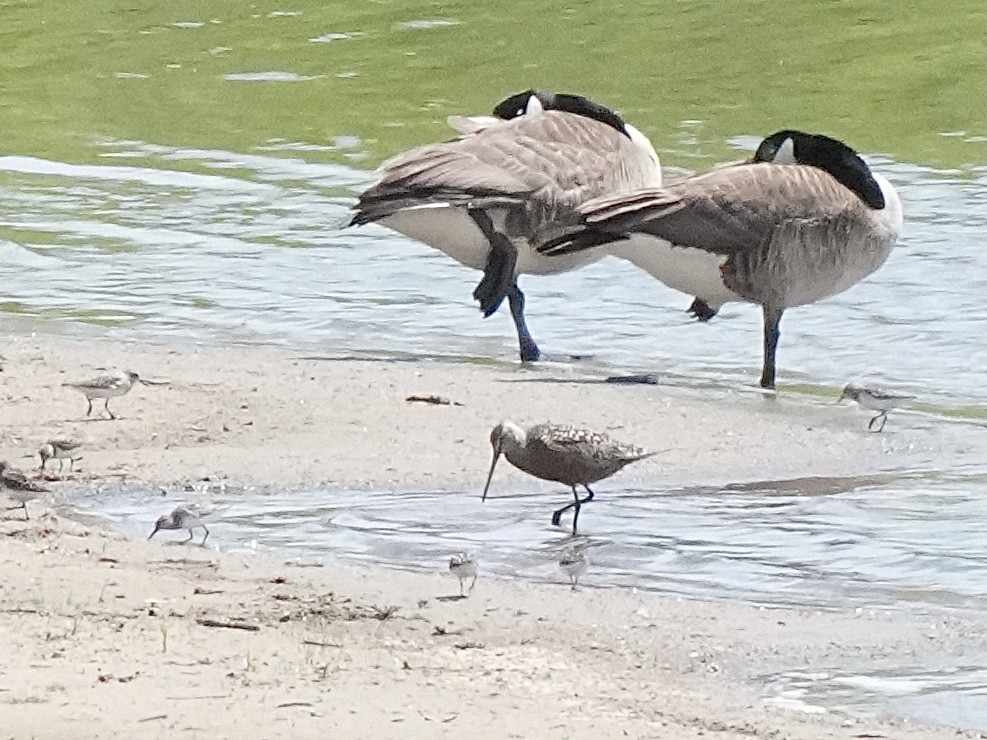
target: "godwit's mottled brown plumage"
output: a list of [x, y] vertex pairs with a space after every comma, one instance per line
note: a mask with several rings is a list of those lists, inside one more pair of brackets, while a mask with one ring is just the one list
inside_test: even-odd
[[[538, 478], [562, 483], [571, 487], [575, 501], [552, 513], [552, 524], [559, 525], [563, 512], [575, 507], [572, 532], [576, 533], [581, 505], [592, 500], [594, 496], [589, 484], [608, 478], [629, 464], [655, 454], [635, 446], [616, 442], [605, 434], [565, 425], [541, 424], [533, 426], [526, 430], [511, 421], [505, 421], [494, 427], [490, 438], [494, 454], [483, 495], [485, 501], [497, 461], [502, 453], [517, 468]], [[586, 488], [587, 496], [581, 500], [576, 490], [577, 485]]]

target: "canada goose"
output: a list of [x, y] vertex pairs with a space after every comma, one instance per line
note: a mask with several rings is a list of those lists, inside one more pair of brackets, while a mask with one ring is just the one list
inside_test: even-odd
[[753, 161], [718, 168], [661, 188], [640, 189], [601, 197], [578, 206], [583, 224], [575, 230], [535, 245], [543, 253], [563, 255], [608, 243], [610, 251], [634, 262], [670, 287], [694, 295], [714, 311], [728, 301], [745, 301], [762, 305], [764, 321], [762, 388], [775, 387], [775, 359], [781, 317], [786, 308], [809, 304], [844, 291], [880, 267], [889, 257], [903, 222], [901, 202], [893, 186], [879, 174], [873, 173], [855, 151], [836, 139], [785, 129], [763, 140]]
[[539, 255], [529, 242], [548, 223], [576, 224], [575, 206], [594, 197], [625, 189], [660, 186], [661, 172], [658, 157], [647, 138], [608, 109], [581, 96], [528, 91], [507, 98], [496, 106], [493, 117], [452, 117], [449, 122], [462, 134], [459, 138], [417, 148], [390, 159], [381, 166], [381, 180], [361, 195], [350, 226], [376, 222], [442, 251], [465, 266], [485, 271], [473, 294], [486, 318], [494, 313], [507, 296], [518, 335], [522, 362], [537, 361], [541, 352], [527, 328], [524, 315], [524, 296], [516, 282], [520, 274], [551, 274], [571, 270], [602, 258], [606, 253], [590, 250], [555, 259]]

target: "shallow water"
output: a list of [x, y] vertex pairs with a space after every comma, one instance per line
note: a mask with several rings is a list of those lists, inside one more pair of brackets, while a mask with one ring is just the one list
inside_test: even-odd
[[[665, 490], [622, 489], [612, 480], [581, 513], [579, 537], [568, 534], [569, 515], [560, 529], [549, 524], [551, 511], [569, 501], [565, 491], [550, 487], [517, 491], [495, 485], [488, 502], [480, 502], [479, 490], [450, 491], [304, 489], [289, 492], [216, 486], [163, 498], [161, 490], [108, 489], [71, 499], [71, 504], [135, 538], [148, 535], [156, 518], [180, 502], [202, 505], [210, 535], [207, 546], [235, 552], [267, 552], [311, 565], [344, 561], [447, 574], [448, 556], [462, 550], [473, 552], [480, 562], [479, 590], [488, 577], [544, 582], [547, 589], [568, 587], [556, 563], [562, 547], [576, 541], [587, 548], [590, 565], [580, 588], [629, 588], [703, 600], [738, 600], [770, 607], [779, 605], [846, 610], [900, 609], [928, 614], [930, 624], [957, 612], [983, 613], [987, 606], [987, 533], [981, 524], [987, 471], [959, 473], [926, 470], [858, 477], [755, 482]], [[840, 711], [863, 715], [898, 716], [980, 730], [987, 729], [982, 700], [987, 687], [981, 666], [987, 656], [940, 654], [935, 670], [903, 660], [862, 672], [847, 666], [813, 666], [811, 675], [801, 671], [753, 676], [764, 687], [764, 702], [796, 711]], [[176, 544], [186, 533], [162, 532], [156, 538]], [[448, 595], [457, 593], [456, 581], [449, 577]]]
[[[126, 337], [280, 343], [309, 353], [367, 356], [424, 355], [460, 359], [486, 358], [515, 363], [515, 336], [507, 310], [482, 321], [469, 296], [479, 276], [440, 254], [377, 227], [344, 230], [351, 195], [370, 181], [369, 173], [333, 164], [314, 164], [290, 156], [176, 149], [133, 142], [104, 143], [104, 165], [71, 165], [37, 158], [0, 156], [0, 220], [17, 239], [0, 241], [0, 255], [9, 277], [3, 311], [31, 329], [80, 331], [88, 325]], [[987, 253], [981, 247], [987, 224], [987, 171], [969, 180], [947, 173], [873, 157], [874, 166], [895, 181], [909, 217], [898, 247], [882, 270], [845, 293], [820, 304], [788, 311], [782, 325], [780, 384], [834, 388], [851, 379], [871, 380], [919, 396], [926, 408], [982, 418], [987, 407], [987, 344], [982, 339], [987, 320]], [[689, 320], [684, 310], [690, 298], [666, 289], [630, 264], [610, 258], [580, 271], [547, 278], [526, 278], [529, 323], [547, 355], [590, 354], [599, 368], [655, 372], [669, 382], [713, 381], [735, 385], [755, 383], [760, 364], [760, 312], [753, 306], [731, 304], [707, 326]], [[750, 151], [757, 139], [736, 137], [737, 151]], [[203, 172], [183, 172], [192, 163]]]
[[873, 668], [852, 673], [840, 668], [814, 667], [812, 671], [800, 670], [758, 677], [766, 683], [765, 700], [770, 705], [795, 711], [817, 713], [834, 706], [849, 709], [859, 715], [882, 718], [905, 716], [924, 723], [948, 723], [960, 728], [975, 731], [987, 728], [987, 672], [981, 664], [959, 664], [934, 670], [922, 665], [902, 665], [887, 669]]
[[[597, 500], [582, 507], [578, 541], [589, 547], [592, 568], [583, 581], [591, 587], [617, 586], [706, 599], [741, 600], [760, 604], [805, 605], [824, 609], [863, 607], [982, 611], [987, 609], [987, 535], [980, 520], [987, 474], [956, 475], [924, 472], [850, 478], [820, 478], [667, 489], [621, 489], [617, 480], [598, 490]], [[574, 539], [567, 528], [550, 526], [550, 513], [572, 499], [562, 488], [507, 490], [495, 484], [485, 504], [477, 491], [339, 490], [280, 491], [215, 489], [204, 495], [162, 499], [160, 491], [106, 490], [74, 502], [135, 536], [147, 535], [156, 517], [180, 501], [202, 501], [217, 512], [211, 517], [212, 541], [225, 549], [259, 547], [310, 562], [338, 558], [422, 570], [443, 570], [450, 554], [463, 550], [478, 554], [484, 573], [558, 583], [557, 553]]]

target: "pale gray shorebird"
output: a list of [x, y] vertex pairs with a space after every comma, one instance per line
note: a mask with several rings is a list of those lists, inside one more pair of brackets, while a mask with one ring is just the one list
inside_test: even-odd
[[507, 297], [518, 336], [521, 360], [528, 363], [540, 359], [540, 350], [528, 329], [524, 314], [525, 298], [516, 281], [521, 274], [545, 275], [568, 271], [600, 259], [606, 254], [595, 249], [550, 259], [532, 250], [531, 241], [542, 228], [554, 223], [576, 224], [575, 205], [595, 197], [625, 189], [660, 186], [662, 174], [658, 157], [648, 138], [612, 111], [582, 96], [527, 90], [497, 104], [493, 117], [450, 117], [450, 124], [462, 134], [459, 138], [410, 150], [381, 164], [379, 181], [361, 195], [350, 225], [380, 224], [439, 250], [464, 265], [485, 272], [473, 294], [486, 318], [493, 314]]
[[104, 409], [111, 419], [117, 419], [108, 407], [108, 403], [111, 398], [122, 396], [128, 393], [137, 382], [141, 382], [139, 375], [132, 371], [123, 371], [118, 373], [102, 375], [83, 381], [63, 383], [63, 386], [74, 388], [84, 394], [88, 402], [87, 417], [91, 415], [93, 406], [92, 402], [96, 397], [105, 399]]
[[49, 493], [48, 489], [22, 472], [9, 467], [6, 461], [0, 460], [0, 488], [5, 489], [7, 496], [20, 504], [10, 509], [23, 508], [25, 519], [30, 519], [27, 504], [38, 497], [42, 493]]
[[205, 533], [200, 545], [204, 545], [210, 533], [193, 506], [177, 506], [170, 514], [159, 517], [156, 521], [154, 529], [147, 539], [149, 540], [160, 530], [175, 530], [186, 529], [189, 533], [189, 537], [181, 542], [186, 543], [192, 540], [194, 535], [193, 530], [200, 526]]
[[[476, 582], [478, 574], [478, 564], [476, 558], [471, 554], [463, 552], [455, 555], [450, 558], [449, 565], [449, 570], [458, 578], [460, 586], [460, 596], [465, 597], [472, 592]], [[464, 590], [464, 583], [471, 578], [471, 582], [468, 590]]]
[[72, 471], [76, 460], [81, 459], [81, 455], [76, 454], [81, 446], [81, 443], [73, 440], [61, 439], [51, 439], [39, 448], [38, 453], [41, 460], [40, 470], [44, 472], [48, 461], [52, 459], [57, 459], [59, 463], [59, 474], [61, 474], [65, 459], [70, 460], [70, 472]]
[[559, 561], [559, 566], [562, 572], [569, 578], [571, 585], [574, 591], [578, 584], [578, 579], [588, 570], [589, 561], [584, 549], [580, 547], [571, 545], [563, 548], [560, 554]]
[[891, 393], [872, 387], [862, 387], [849, 384], [844, 387], [837, 404], [848, 398], [857, 402], [862, 408], [880, 412], [867, 423], [869, 432], [880, 418], [881, 422], [877, 432], [883, 431], [889, 412], [915, 399], [915, 396], [896, 394]]
[[[498, 459], [502, 453], [516, 468], [540, 479], [559, 482], [571, 487], [575, 501], [553, 512], [552, 524], [558, 526], [565, 511], [574, 508], [572, 532], [576, 535], [579, 514], [582, 505], [593, 500], [594, 492], [589, 488], [589, 484], [608, 478], [629, 464], [657, 454], [632, 445], [619, 443], [604, 434], [566, 425], [538, 424], [526, 430], [513, 422], [505, 420], [492, 429], [490, 439], [493, 450], [493, 458], [482, 497], [485, 501]], [[584, 487], [588, 495], [580, 500], [576, 486]]]
[[764, 330], [761, 387], [774, 388], [780, 322], [785, 309], [809, 304], [845, 291], [883, 265], [895, 245], [903, 222], [901, 202], [892, 184], [871, 169], [848, 145], [829, 137], [786, 129], [764, 139], [752, 161], [720, 167], [663, 187], [631, 190], [604, 196], [578, 205], [581, 226], [535, 245], [540, 252], [564, 256], [603, 245], [611, 252], [630, 260], [673, 289], [696, 295], [699, 310], [713, 313], [727, 301], [751, 302], [762, 306]]

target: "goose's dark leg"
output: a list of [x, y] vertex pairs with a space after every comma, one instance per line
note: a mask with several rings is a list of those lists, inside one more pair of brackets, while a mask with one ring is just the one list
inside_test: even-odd
[[514, 283], [514, 270], [517, 260], [517, 250], [507, 237], [495, 229], [489, 216], [483, 210], [469, 210], [470, 215], [486, 237], [490, 245], [483, 277], [473, 293], [473, 297], [478, 301], [485, 318], [491, 316], [499, 307]]
[[760, 383], [761, 387], [775, 389], [776, 361], [775, 363], [777, 345], [780, 335], [779, 325], [784, 309], [774, 308], [763, 306], [764, 326], [763, 351], [763, 367]]
[[714, 309], [701, 298], [696, 297], [687, 311], [692, 316], [702, 322], [707, 322], [717, 314], [717, 310]]
[[511, 286], [507, 294], [512, 315], [518, 335], [520, 350], [521, 362], [537, 362], [540, 358], [540, 351], [527, 327], [524, 314], [525, 296], [515, 282]]

